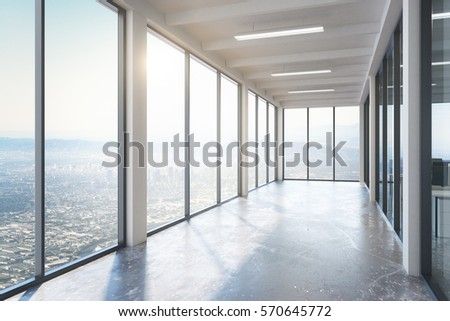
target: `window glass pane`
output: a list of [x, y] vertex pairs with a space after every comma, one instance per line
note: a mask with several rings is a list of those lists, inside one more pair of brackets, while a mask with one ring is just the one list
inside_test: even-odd
[[153, 152], [148, 154], [149, 159], [147, 197], [148, 230], [159, 227], [184, 216], [184, 169], [183, 165], [185, 149], [180, 147], [175, 154], [170, 143], [176, 140], [185, 142], [184, 128], [185, 102], [185, 56], [184, 52], [150, 31], [147, 38], [147, 123], [148, 142], [153, 145]]
[[118, 167], [108, 168], [102, 165], [102, 161], [109, 160], [102, 152], [103, 145], [107, 142], [118, 142], [118, 15], [94, 0], [66, 1], [55, 0], [46, 0], [46, 99], [46, 119], [45, 176], [46, 244], [45, 248], [47, 269], [55, 268], [117, 244], [118, 222]]
[[310, 129], [309, 164], [310, 180], [319, 179], [333, 180], [333, 161], [331, 157], [327, 158], [326, 151], [327, 139], [329, 145], [333, 140], [333, 108], [329, 107], [325, 108], [309, 108], [310, 118]]
[[381, 73], [378, 78], [379, 78], [378, 97], [378, 117], [379, 121], [378, 126], [378, 158], [379, 168], [378, 172], [379, 182], [378, 187], [379, 191], [378, 196], [378, 202], [381, 207], [383, 207], [383, 197], [384, 199], [383, 190], [383, 173], [384, 169], [383, 164], [383, 110], [383, 76]]
[[266, 153], [266, 147], [267, 123], [267, 102], [261, 98], [258, 98], [258, 154], [259, 158], [258, 171], [258, 186], [261, 186], [267, 183], [267, 176]]
[[[275, 121], [275, 107], [271, 104], [269, 104], [269, 138], [271, 143], [275, 143], [276, 142]], [[270, 150], [269, 163], [269, 182], [274, 181], [275, 179], [275, 174], [276, 166], [275, 168], [276, 160], [276, 147], [270, 147], [269, 152]]]
[[221, 144], [223, 151], [224, 158], [222, 158], [221, 175], [221, 200], [225, 200], [231, 197], [237, 196], [238, 190], [238, 141], [238, 86], [235, 82], [231, 81], [226, 77], [222, 76], [221, 79]]
[[[432, 60], [434, 64], [432, 68], [432, 141], [433, 173], [433, 183], [432, 190], [433, 200], [432, 204], [437, 206], [431, 214], [433, 220], [432, 253], [432, 274], [434, 279], [448, 298], [450, 297], [450, 191], [448, 169], [450, 161], [450, 51], [450, 19], [434, 19], [433, 24], [433, 35]], [[450, 13], [450, 0], [433, 0], [433, 14]]]
[[[335, 132], [336, 138], [335, 140], [336, 146], [335, 177], [336, 180], [351, 180], [358, 181], [359, 179], [360, 148], [359, 143], [359, 107], [335, 107]], [[341, 142], [345, 143], [342, 148], [338, 149]], [[339, 155], [343, 162], [341, 165], [338, 155]]]
[[393, 224], [394, 193], [394, 124], [394, 66], [393, 51], [387, 55], [387, 125], [387, 162], [386, 166], [387, 176], [387, 210], [386, 214], [389, 221]]
[[34, 0], [0, 0], [0, 41], [1, 45], [0, 56], [0, 212], [0, 291], [34, 276], [34, 226], [35, 220], [34, 201], [35, 175], [34, 164], [35, 160], [34, 139], [34, 40]]
[[[402, 241], [403, 239], [403, 128], [403, 72], [400, 72], [400, 126], [399, 130], [400, 134], [400, 162], [399, 166], [400, 170], [400, 188], [399, 186], [400, 195], [399, 199], [400, 205], [400, 227], [399, 236]], [[395, 62], [400, 64], [401, 69], [403, 65], [403, 33], [400, 29], [400, 38], [399, 36], [400, 41], [399, 45], [400, 55], [400, 62]]]
[[[304, 148], [307, 144], [307, 108], [301, 109], [284, 109], [284, 134], [285, 146], [284, 150], [285, 166], [284, 175], [286, 179], [307, 179], [306, 155], [303, 155]], [[292, 143], [292, 147], [287, 146], [288, 143]]]
[[[248, 140], [249, 144], [254, 144], [257, 142], [256, 139], [256, 98], [252, 92], [248, 92]], [[250, 190], [256, 188], [256, 166], [252, 166], [248, 168], [248, 189]], [[249, 153], [256, 154], [256, 148], [248, 146]], [[253, 159], [250, 159], [248, 161], [252, 163]]]
[[[206, 164], [206, 154], [202, 151], [207, 150], [211, 154], [217, 153], [217, 73], [213, 70], [196, 59], [191, 57], [190, 62], [190, 131], [194, 138], [195, 142], [200, 143], [200, 147], [195, 147], [191, 160], [190, 174], [191, 180], [190, 185], [190, 212], [194, 213], [213, 205], [217, 204], [217, 167], [210, 164]], [[217, 157], [208, 157], [209, 162], [213, 163], [217, 162]]]

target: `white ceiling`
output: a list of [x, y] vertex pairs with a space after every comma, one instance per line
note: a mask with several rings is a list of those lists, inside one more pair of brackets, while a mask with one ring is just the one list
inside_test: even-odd
[[[191, 0], [187, 1], [173, 0], [147, 0], [151, 6], [164, 15], [166, 24], [171, 27], [181, 28], [193, 38], [201, 42], [203, 51], [212, 52], [225, 60], [228, 67], [237, 69], [248, 80], [254, 82], [258, 90], [273, 98], [282, 107], [310, 107], [358, 105], [374, 51], [375, 44], [381, 28], [381, 21], [386, 4], [390, 0]], [[238, 42], [234, 39], [234, 35], [245, 32], [303, 26], [324, 25], [325, 33]], [[319, 69], [331, 69], [333, 73], [325, 74], [274, 78], [270, 74], [274, 72], [318, 70]], [[292, 90], [311, 90], [333, 88], [336, 92], [301, 94], [287, 94]]]

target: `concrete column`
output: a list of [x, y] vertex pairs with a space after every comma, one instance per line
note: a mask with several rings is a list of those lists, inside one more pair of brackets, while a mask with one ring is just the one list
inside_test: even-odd
[[[249, 88], [243, 83], [240, 87], [240, 100], [241, 104], [240, 117], [240, 141], [242, 145], [246, 144], [248, 141], [248, 97], [247, 93]], [[246, 197], [248, 194], [248, 167], [240, 166], [240, 180], [239, 197]], [[241, 164], [248, 162], [248, 157], [244, 156], [241, 151]]]
[[377, 150], [376, 141], [376, 108], [378, 108], [376, 105], [377, 90], [376, 85], [376, 76], [371, 74], [370, 79], [370, 97], [369, 118], [369, 122], [370, 126], [369, 131], [370, 149], [369, 154], [369, 175], [370, 183], [369, 181], [370, 189], [370, 201], [375, 203], [376, 199], [376, 179], [377, 175], [376, 168], [376, 148]]
[[283, 151], [279, 148], [283, 142], [283, 134], [284, 130], [283, 123], [283, 109], [278, 107], [276, 112], [277, 114], [277, 148], [278, 152], [277, 157], [277, 163], [276, 180], [282, 182], [283, 178], [284, 156], [282, 155]]
[[421, 2], [416, 0], [403, 0], [403, 74], [404, 104], [402, 133], [403, 137], [403, 202], [404, 206], [403, 213], [403, 264], [407, 272], [411, 275], [416, 276], [420, 276], [420, 201], [421, 197], [420, 192], [420, 118], [420, 103], [421, 99], [420, 72], [421, 61], [420, 56], [420, 10]]
[[[127, 142], [129, 165], [126, 172], [126, 246], [133, 246], [145, 242], [147, 238], [147, 157], [147, 148], [144, 148], [144, 156], [134, 143], [139, 143], [146, 147], [147, 143], [147, 103], [146, 96], [147, 76], [146, 71], [147, 49], [147, 24], [144, 18], [131, 9], [126, 12], [126, 57], [126, 131], [129, 135], [129, 141]], [[141, 163], [143, 158], [144, 164]]]

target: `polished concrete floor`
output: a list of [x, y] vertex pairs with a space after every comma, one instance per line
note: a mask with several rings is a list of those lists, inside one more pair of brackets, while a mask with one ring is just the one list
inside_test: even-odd
[[251, 192], [248, 197], [234, 200], [210, 211], [155, 235], [149, 238], [147, 244], [119, 251], [12, 298], [18, 300], [429, 300], [433, 299], [422, 279], [407, 276], [401, 264], [402, 250], [399, 242], [375, 206], [369, 204], [367, 190], [358, 183], [308, 182], [287, 181], [280, 183], [274, 183]]

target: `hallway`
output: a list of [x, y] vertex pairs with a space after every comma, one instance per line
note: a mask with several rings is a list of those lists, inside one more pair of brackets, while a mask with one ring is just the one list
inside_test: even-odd
[[235, 199], [212, 210], [150, 237], [146, 245], [123, 249], [12, 298], [14, 300], [430, 300], [434, 299], [421, 279], [407, 276], [401, 263], [402, 248], [394, 233], [374, 206], [369, 205], [367, 189], [358, 183], [285, 181], [274, 183], [251, 192], [247, 198]]

